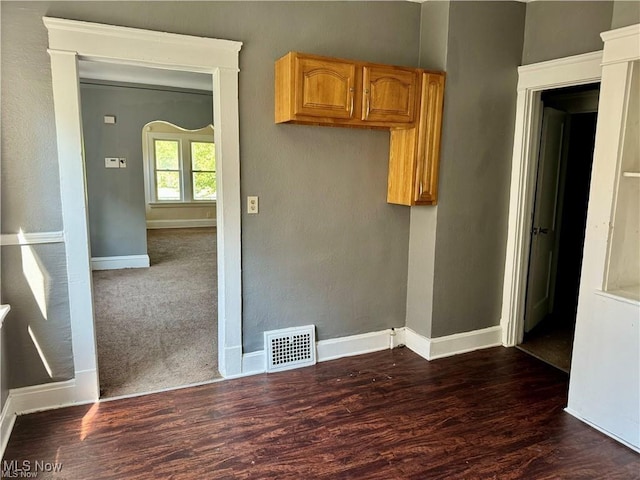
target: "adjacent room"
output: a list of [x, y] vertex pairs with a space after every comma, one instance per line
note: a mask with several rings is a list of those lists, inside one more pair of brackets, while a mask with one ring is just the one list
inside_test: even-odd
[[219, 377], [217, 369], [217, 267], [215, 217], [216, 188], [213, 108], [209, 76], [177, 71], [83, 61], [80, 65], [81, 95], [91, 248], [93, 299], [101, 398], [145, 393], [212, 380]]
[[0, 338], [0, 476], [33, 475], [56, 479], [257, 478], [301, 479], [637, 478], [640, 471], [640, 304], [639, 161], [640, 2], [632, 1], [165, 1], [1, 1], [0, 6], [1, 217]]

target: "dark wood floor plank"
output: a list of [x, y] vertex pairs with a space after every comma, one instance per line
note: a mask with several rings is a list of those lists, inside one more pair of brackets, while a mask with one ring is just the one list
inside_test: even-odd
[[307, 368], [228, 381], [142, 397], [62, 409], [19, 417], [3, 460], [37, 460], [63, 463], [62, 472], [36, 478], [77, 479], [424, 479], [561, 479], [640, 479], [640, 456], [565, 413], [568, 380], [567, 375], [515, 349], [496, 348], [429, 362], [404, 348], [327, 362]]

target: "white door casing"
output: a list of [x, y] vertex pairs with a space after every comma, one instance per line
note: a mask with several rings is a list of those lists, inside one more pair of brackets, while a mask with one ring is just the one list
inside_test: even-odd
[[525, 313], [525, 332], [531, 331], [551, 310], [552, 306], [551, 302], [553, 283], [552, 278], [556, 244], [559, 184], [561, 160], [562, 156], [566, 116], [564, 112], [549, 107], [545, 107], [543, 113], [539, 160], [538, 160], [530, 254]]
[[509, 212], [501, 322], [504, 346], [514, 346], [522, 341], [530, 240], [532, 224], [531, 215], [533, 206], [540, 125], [542, 109], [541, 92], [550, 89], [599, 82], [601, 77], [602, 52], [594, 52], [520, 67], [517, 91], [516, 119], [512, 162]]
[[217, 173], [219, 179], [217, 205], [219, 369], [224, 377], [240, 375], [242, 359], [241, 310], [241, 248], [240, 223], [241, 217], [240, 182], [238, 90], [238, 57], [242, 44], [238, 42], [150, 31], [92, 23], [44, 17], [43, 22], [48, 30], [57, 142], [69, 294], [70, 316], [75, 379], [73, 400], [77, 402], [96, 401], [99, 395], [95, 333], [94, 328], [89, 244], [78, 67], [79, 58], [100, 62], [139, 65], [170, 70], [211, 74], [213, 94], [216, 156], [219, 160]]

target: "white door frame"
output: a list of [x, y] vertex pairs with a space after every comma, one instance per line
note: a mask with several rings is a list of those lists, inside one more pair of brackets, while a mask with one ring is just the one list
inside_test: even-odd
[[60, 181], [67, 268], [74, 371], [73, 400], [77, 402], [96, 401], [99, 396], [96, 344], [93, 313], [88, 218], [78, 66], [78, 59], [121, 64], [133, 64], [158, 68], [210, 74], [212, 78], [214, 133], [219, 178], [217, 204], [219, 369], [224, 378], [241, 374], [242, 354], [241, 310], [241, 229], [238, 88], [238, 58], [242, 43], [231, 41], [159, 32], [45, 17], [43, 21], [48, 30]]
[[517, 106], [512, 163], [508, 227], [501, 322], [503, 346], [514, 346], [522, 341], [531, 228], [537, 166], [542, 108], [541, 94], [545, 90], [577, 85], [599, 82], [602, 74], [602, 51], [600, 51], [518, 67]]

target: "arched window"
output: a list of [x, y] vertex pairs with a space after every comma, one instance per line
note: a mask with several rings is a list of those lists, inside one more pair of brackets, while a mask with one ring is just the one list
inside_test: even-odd
[[215, 149], [212, 125], [196, 130], [186, 130], [164, 121], [155, 121], [144, 126], [143, 133], [143, 143], [145, 163], [145, 190], [148, 204], [161, 203], [191, 203], [216, 202], [216, 166]]

